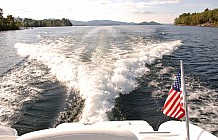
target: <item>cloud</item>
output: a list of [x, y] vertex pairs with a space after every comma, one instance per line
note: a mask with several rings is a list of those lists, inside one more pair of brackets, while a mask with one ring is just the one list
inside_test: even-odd
[[152, 0], [148, 2], [133, 2], [135, 1], [131, 2], [127, 2], [130, 3], [131, 3], [137, 7], [148, 7], [157, 5], [172, 4], [176, 4], [180, 2], [182, 0]]
[[138, 10], [133, 12], [135, 14], [156, 14], [158, 12], [148, 11], [141, 11]]
[[29, 10], [22, 8], [20, 9], [15, 9], [15, 11], [20, 12], [29, 12]]
[[[140, 22], [142, 20], [146, 19], [151, 18], [152, 20], [160, 14], [164, 14], [162, 7], [165, 7], [165, 5], [172, 5], [180, 2], [182, 0], [77, 0], [79, 1], [67, 0], [58, 1], [50, 0], [38, 0], [38, 2], [33, 4], [30, 0], [19, 0], [19, 3], [16, 3], [16, 0], [0, 0], [1, 8], [3, 8], [5, 15], [10, 14], [15, 16], [26, 17], [36, 19], [42, 19], [55, 17], [56, 18], [62, 18], [64, 17], [77, 20], [82, 20], [86, 21], [96, 19], [106, 19], [128, 21], [136, 21]], [[158, 19], [163, 18], [162, 17], [156, 18]]]
[[98, 3], [105, 5], [109, 3], [109, 1], [107, 0], [98, 0]]
[[153, 12], [150, 10], [148, 10], [154, 7], [154, 6], [168, 4], [175, 4], [180, 2], [180, 0], [150, 0], [152, 1], [144, 2], [139, 2], [129, 1], [117, 3], [113, 3], [112, 6], [113, 7], [115, 8], [113, 9], [122, 9], [124, 11], [133, 13], [138, 14], [153, 14], [157, 12]]
[[170, 4], [176, 4], [180, 2], [180, 0], [154, 0], [152, 1], [151, 1], [148, 3], [147, 4], [152, 6], [153, 5], [157, 5]]

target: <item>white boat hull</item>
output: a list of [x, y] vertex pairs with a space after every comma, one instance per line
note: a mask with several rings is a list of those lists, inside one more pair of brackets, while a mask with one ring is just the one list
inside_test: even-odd
[[[46, 129], [32, 132], [19, 136], [17, 135], [17, 131], [11, 128], [7, 127], [0, 127], [0, 140], [48, 140], [46, 139], [53, 140], [186, 140], [185, 122], [171, 121], [163, 123], [160, 127], [158, 131], [154, 131], [152, 127], [145, 121], [107, 121], [103, 122], [98, 122], [94, 124], [90, 125], [86, 125], [79, 123], [64, 123], [59, 125], [55, 128]], [[190, 132], [191, 140], [218, 140], [217, 137], [202, 129], [197, 126], [190, 124]]]

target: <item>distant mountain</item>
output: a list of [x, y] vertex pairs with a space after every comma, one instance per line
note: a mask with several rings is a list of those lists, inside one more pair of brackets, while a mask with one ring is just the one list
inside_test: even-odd
[[150, 22], [142, 22], [137, 25], [162, 25], [162, 24], [152, 21]]
[[108, 26], [113, 25], [132, 25], [135, 23], [129, 23], [116, 21], [106, 20], [94, 20], [86, 22], [89, 24], [87, 25], [94, 26], [107, 26], [110, 25]]
[[74, 26], [107, 26], [122, 25], [160, 25], [162, 24], [153, 21], [151, 22], [143, 22], [138, 24], [133, 22], [130, 23], [126, 22], [115, 21], [109, 20], [94, 20], [85, 22], [83, 21], [77, 21], [71, 20], [71, 22], [73, 25]]
[[70, 20], [74, 27], [75, 26], [87, 26], [86, 22], [82, 21], [80, 21]]
[[77, 21], [71, 20], [71, 23], [75, 26], [103, 26], [118, 25], [134, 25], [137, 23], [131, 23], [123, 22], [108, 20], [94, 20], [85, 22], [83, 21]]

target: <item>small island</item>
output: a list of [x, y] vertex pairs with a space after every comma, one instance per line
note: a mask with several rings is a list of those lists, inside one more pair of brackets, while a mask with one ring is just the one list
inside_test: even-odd
[[180, 15], [179, 16], [179, 17], [175, 19], [174, 23], [175, 25], [184, 26], [201, 26], [214, 27], [218, 27], [218, 9], [210, 10], [208, 8], [206, 9], [202, 12], [200, 13], [196, 13], [196, 12], [191, 14], [189, 13], [184, 13]]
[[3, 11], [0, 7], [0, 31], [11, 30], [16, 30], [31, 27], [48, 27], [65, 26], [72, 26], [72, 24], [69, 19], [62, 18], [61, 20], [59, 19], [50, 19], [36, 20], [29, 18], [15, 18], [11, 15], [8, 15], [5, 19], [3, 16]]
[[150, 22], [143, 22], [137, 24], [139, 25], [162, 25], [162, 24], [152, 21]]

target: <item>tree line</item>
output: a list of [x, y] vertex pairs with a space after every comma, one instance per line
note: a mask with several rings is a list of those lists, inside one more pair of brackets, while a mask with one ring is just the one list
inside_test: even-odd
[[177, 25], [185, 25], [194, 26], [198, 25], [203, 26], [218, 26], [218, 9], [209, 10], [208, 8], [206, 9], [202, 12], [200, 13], [196, 13], [196, 12], [191, 14], [189, 13], [184, 13], [180, 15], [179, 16], [179, 17], [175, 19], [174, 24]]
[[63, 18], [61, 20], [59, 19], [50, 19], [36, 20], [28, 18], [24, 18], [24, 19], [17, 17], [19, 18], [15, 18], [11, 15], [8, 15], [5, 19], [3, 16], [3, 11], [0, 7], [0, 31], [9, 30], [15, 30], [19, 29], [23, 27], [47, 27], [64, 26], [72, 26], [72, 24], [69, 19]]
[[20, 27], [48, 27], [63, 26], [72, 26], [72, 24], [69, 19], [62, 18], [61, 20], [59, 19], [49, 19], [39, 20], [35, 20], [28, 18], [24, 18], [22, 22], [18, 23], [22, 26]]

